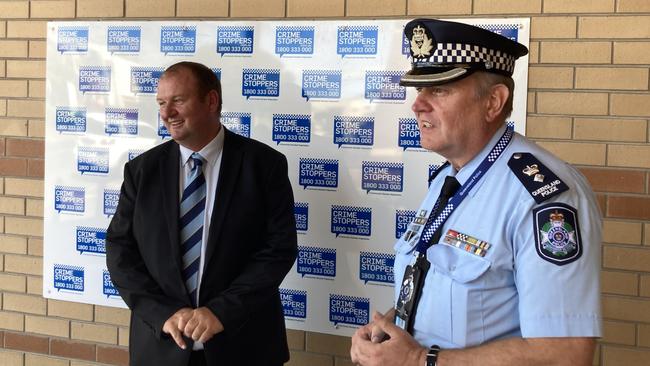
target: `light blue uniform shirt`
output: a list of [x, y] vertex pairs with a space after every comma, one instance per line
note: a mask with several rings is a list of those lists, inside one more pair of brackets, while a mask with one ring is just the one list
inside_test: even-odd
[[[436, 344], [444, 348], [464, 348], [507, 337], [598, 337], [602, 334], [599, 281], [601, 230], [601, 216], [593, 193], [584, 177], [575, 169], [519, 134], [515, 134], [509, 145], [442, 227], [440, 243], [431, 246], [427, 251], [427, 258], [431, 263], [417, 310], [414, 328], [414, 338], [422, 345], [427, 347]], [[542, 258], [536, 248], [535, 235], [541, 235], [538, 227], [534, 226], [533, 209], [552, 202], [559, 202], [571, 206], [577, 213], [577, 227], [582, 253], [577, 260], [561, 265], [556, 264]], [[568, 186], [568, 190], [538, 204], [509, 167], [508, 160], [517, 152], [529, 152]], [[451, 166], [445, 167], [431, 183], [428, 193], [419, 210], [431, 211], [447, 175], [454, 175], [461, 184], [465, 183], [505, 131], [504, 125], [477, 156], [457, 173]], [[395, 245], [395, 297], [397, 300], [405, 268], [413, 260], [413, 253], [422, 231], [421, 225], [419, 231], [408, 243], [403, 237]], [[445, 235], [450, 229], [486, 242], [490, 245], [483, 257], [444, 242]]]

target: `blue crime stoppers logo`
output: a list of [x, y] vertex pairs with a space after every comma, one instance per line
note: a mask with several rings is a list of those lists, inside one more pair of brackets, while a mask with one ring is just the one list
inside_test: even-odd
[[[428, 169], [428, 177], [432, 177], [436, 171], [440, 168], [441, 165], [439, 164], [429, 164]], [[431, 182], [429, 179], [428, 184], [429, 187], [431, 183]]]
[[400, 71], [367, 71], [365, 77], [365, 99], [367, 99], [371, 102], [374, 100], [390, 100], [404, 101], [406, 98], [406, 88], [398, 84], [404, 72]]
[[248, 99], [251, 97], [279, 97], [280, 89], [280, 69], [243, 69], [242, 76], [242, 95]]
[[107, 216], [111, 216], [115, 214], [117, 206], [119, 200], [120, 190], [104, 189], [103, 194], [103, 213]]
[[414, 220], [417, 211], [411, 210], [396, 210], [395, 219], [395, 238], [397, 239], [401, 238], [406, 231], [409, 224]]
[[308, 231], [308, 220], [309, 204], [301, 202], [294, 202], [294, 213], [296, 224], [296, 230], [301, 231]]
[[129, 162], [146, 151], [145, 150], [135, 149], [129, 149], [127, 153], [127, 158]]
[[117, 134], [120, 135], [132, 135], [134, 136], [138, 134], [138, 109], [116, 108], [105, 108], [105, 133], [109, 135]]
[[515, 127], [515, 122], [510, 120], [506, 122], [506, 124], [507, 128], [514, 131]]
[[394, 284], [394, 275], [393, 270], [395, 258], [395, 255], [391, 254], [370, 252], [360, 252], [359, 263], [359, 279], [366, 283], [371, 282], [377, 282], [390, 284]]
[[58, 28], [57, 43], [57, 50], [62, 54], [68, 52], [88, 52], [89, 27], [85, 26], [74, 26], [66, 27], [68, 26]]
[[83, 213], [85, 210], [85, 188], [81, 187], [74, 187], [58, 186], [55, 186], [55, 209], [59, 212]]
[[79, 91], [83, 93], [90, 92], [110, 92], [111, 88], [111, 66], [81, 66], [79, 70]]
[[157, 124], [158, 126], [157, 131], [157, 135], [163, 139], [171, 137], [171, 136], [160, 116], [160, 113], [158, 112]]
[[314, 26], [277, 26], [275, 34], [276, 38], [275, 49], [275, 53], [280, 55], [280, 57], [287, 54], [294, 55], [309, 55], [313, 54], [314, 48]]
[[196, 26], [161, 26], [160, 37], [160, 52], [167, 54], [168, 53], [194, 53], [196, 46]]
[[299, 185], [303, 186], [305, 190], [309, 186], [317, 187], [334, 188], [338, 188], [338, 175], [339, 161], [334, 159], [324, 159], [300, 158], [299, 163]]
[[241, 136], [245, 137], [250, 138], [251, 128], [251, 113], [229, 112], [225, 112], [221, 114], [221, 123], [229, 130]]
[[341, 92], [341, 70], [303, 70], [302, 79], [302, 97], [308, 101], [313, 98], [320, 99], [336, 99], [340, 98]]
[[371, 236], [372, 208], [362, 207], [354, 207], [348, 206], [332, 205], [331, 210], [331, 232], [337, 236], [337, 237], [342, 234], [344, 235]]
[[285, 114], [273, 114], [273, 122], [272, 140], [279, 144], [282, 142], [289, 143], [309, 143], [311, 134], [311, 115]]
[[146, 94], [156, 94], [159, 80], [165, 69], [161, 67], [132, 67], [130, 75], [130, 89], [132, 93], [139, 94], [139, 93]]
[[405, 150], [410, 148], [421, 149], [420, 138], [420, 133], [417, 122], [416, 118], [398, 118], [398, 146]]
[[85, 278], [84, 268], [79, 266], [74, 266], [59, 264], [54, 264], [53, 270], [54, 278], [53, 276], [54, 287], [58, 291], [63, 290], [65, 291], [84, 292], [84, 276]]
[[105, 270], [102, 271], [103, 294], [107, 296], [107, 298], [111, 296], [120, 296], [118, 291], [115, 287], [111, 279], [109, 271]]
[[402, 192], [403, 188], [403, 174], [404, 164], [402, 163], [383, 162], [363, 161], [362, 166], [362, 189], [367, 191], [368, 194], [371, 191]]
[[401, 50], [402, 48], [402, 54], [408, 57], [410, 57], [410, 49], [411, 47], [410, 42], [406, 36], [406, 35], [403, 31], [402, 34], [402, 45]]
[[491, 31], [502, 36], [510, 39], [516, 42], [518, 41], [518, 33], [519, 25], [515, 24], [479, 24], [477, 26]]
[[56, 106], [56, 115], [55, 119], [56, 125], [56, 131], [61, 133], [65, 132], [70, 133], [82, 133], [86, 132], [87, 124], [87, 111], [85, 107], [66, 107]]
[[372, 146], [374, 142], [374, 117], [344, 116], [334, 116], [333, 135], [333, 143], [338, 145], [339, 149], [343, 145], [368, 146]]
[[337, 33], [337, 53], [343, 57], [347, 55], [377, 55], [378, 37], [378, 26], [339, 26]]
[[109, 26], [107, 30], [107, 51], [111, 53], [119, 52], [128, 53], [136, 53], [140, 51], [141, 35], [141, 26]]
[[97, 174], [109, 174], [109, 148], [89, 147], [79, 147], [77, 159], [77, 170], [82, 174], [86, 173]]
[[221, 80], [222, 69], [220, 68], [211, 68], [211, 70], [217, 78], [217, 79]]
[[286, 289], [279, 288], [279, 291], [285, 317], [304, 319], [306, 318], [307, 306], [307, 292], [302, 290]]
[[226, 54], [253, 54], [254, 38], [254, 26], [219, 26], [217, 29], [216, 52], [223, 57]]
[[107, 231], [106, 229], [89, 227], [76, 227], [76, 247], [80, 254], [89, 253], [106, 254], [106, 235]]
[[297, 271], [303, 277], [306, 275], [322, 276], [327, 277], [336, 277], [336, 249], [330, 248], [311, 247], [303, 246], [298, 246]]
[[355, 297], [337, 294], [330, 294], [329, 303], [329, 319], [336, 327], [339, 324], [347, 324], [357, 326], [361, 326], [367, 324], [369, 320], [369, 298]]

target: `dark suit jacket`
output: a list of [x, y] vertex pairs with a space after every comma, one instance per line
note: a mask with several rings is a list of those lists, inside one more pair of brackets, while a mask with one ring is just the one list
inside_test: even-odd
[[[283, 313], [278, 287], [294, 262], [297, 250], [293, 195], [287, 173], [287, 160], [282, 154], [263, 144], [225, 130], [221, 167], [207, 245], [204, 271], [201, 283], [199, 305], [208, 307], [222, 322], [225, 330], [204, 344], [208, 365], [281, 364], [289, 359]], [[130, 357], [132, 366], [156, 365], [187, 366], [192, 342], [188, 339], [188, 350], [182, 351], [170, 337], [162, 332], [163, 323], [180, 308], [192, 306], [182, 278], [178, 216], [179, 210], [179, 145], [170, 140], [142, 154], [125, 165], [119, 204], [107, 232], [107, 265], [114, 284], [131, 310], [130, 339]]]

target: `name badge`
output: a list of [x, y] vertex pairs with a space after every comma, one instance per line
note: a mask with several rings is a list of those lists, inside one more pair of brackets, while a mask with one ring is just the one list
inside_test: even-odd
[[412, 333], [413, 325], [415, 318], [415, 313], [426, 275], [431, 265], [424, 254], [419, 254], [414, 264], [406, 267], [402, 282], [398, 300], [395, 310], [395, 324], [408, 332]]

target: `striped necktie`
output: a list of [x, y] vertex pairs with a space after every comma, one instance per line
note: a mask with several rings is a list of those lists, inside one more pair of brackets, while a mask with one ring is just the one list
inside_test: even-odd
[[204, 215], [206, 200], [206, 184], [202, 169], [204, 161], [200, 154], [194, 152], [190, 158], [193, 162], [193, 166], [186, 180], [184, 189], [180, 205], [180, 220], [182, 251], [183, 277], [188, 292], [194, 306], [196, 306], [198, 301], [197, 297], [199, 268], [202, 244]]

